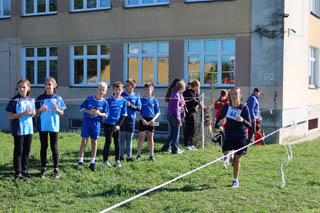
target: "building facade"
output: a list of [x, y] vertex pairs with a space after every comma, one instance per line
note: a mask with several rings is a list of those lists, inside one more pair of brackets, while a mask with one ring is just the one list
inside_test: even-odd
[[[0, 0], [0, 72], [2, 77], [0, 87], [1, 129], [8, 131], [10, 126], [4, 109], [8, 99], [14, 95], [17, 80], [23, 77], [29, 79], [32, 84], [31, 96], [35, 97], [44, 91], [44, 79], [49, 76], [54, 76], [59, 84], [58, 92], [64, 99], [68, 107], [62, 119], [62, 129], [67, 130], [77, 126], [82, 116], [79, 110], [79, 105], [84, 98], [95, 93], [95, 87], [100, 80], [111, 83], [118, 80], [123, 81], [131, 77], [137, 81], [137, 91], [143, 95], [143, 82], [152, 81], [155, 86], [155, 95], [159, 100], [163, 112], [159, 120], [166, 124], [166, 104], [163, 99], [169, 83], [176, 77], [183, 77], [186, 81], [199, 78], [208, 103], [213, 95], [217, 98], [221, 88], [241, 87], [244, 102], [254, 87], [260, 87], [263, 92], [260, 99], [264, 127], [267, 133], [291, 123], [296, 123], [294, 132], [288, 128], [269, 138], [270, 141], [283, 142], [305, 136], [315, 137], [319, 134], [318, 121], [320, 114], [320, 100], [314, 97], [320, 97], [319, 82], [319, 56], [318, 49], [320, 45], [319, 33], [320, 25], [319, 13], [320, 2], [316, 0], [307, 1], [297, 0], [265, 1], [261, 0], [77, 0]], [[216, 90], [211, 89], [212, 81], [216, 82]], [[112, 94], [112, 88], [108, 88], [108, 96]]]

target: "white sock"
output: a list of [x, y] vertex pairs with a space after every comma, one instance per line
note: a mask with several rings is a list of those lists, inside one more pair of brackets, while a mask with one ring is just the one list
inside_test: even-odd
[[238, 178], [234, 178], [234, 180], [232, 180], [238, 182]]
[[83, 157], [80, 157], [79, 160], [79, 162], [83, 163]]
[[141, 156], [141, 152], [137, 152], [137, 155], [140, 156]]
[[155, 155], [154, 154], [153, 152], [150, 152], [150, 157]]
[[95, 158], [91, 158], [90, 163], [95, 163]]

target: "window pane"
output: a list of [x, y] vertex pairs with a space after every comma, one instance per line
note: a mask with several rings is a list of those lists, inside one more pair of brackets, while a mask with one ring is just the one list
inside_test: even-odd
[[32, 0], [26, 0], [26, 13], [34, 13], [34, 1]]
[[46, 48], [37, 48], [37, 56], [40, 57], [45, 57], [46, 55]]
[[154, 43], [143, 43], [143, 49], [142, 53], [150, 53], [148, 54], [152, 53], [156, 52], [154, 51], [155, 47], [154, 48]]
[[108, 45], [101, 45], [101, 55], [106, 55], [110, 54], [110, 46]]
[[97, 74], [97, 59], [88, 59], [87, 62], [87, 78], [88, 84], [98, 83]]
[[142, 83], [150, 82], [154, 82], [154, 64], [153, 57], [144, 57], [142, 60], [142, 67], [143, 81]]
[[147, 4], [154, 3], [154, 0], [143, 0], [142, 2], [143, 4]]
[[74, 9], [83, 9], [83, 0], [74, 0]]
[[58, 71], [57, 60], [50, 60], [50, 68], [49, 75], [57, 80], [57, 73]]
[[83, 46], [75, 46], [74, 49], [74, 55], [83, 55], [84, 54], [84, 50]]
[[[218, 57], [216, 56], [207, 56], [205, 57], [204, 74], [204, 84], [211, 84], [213, 82], [217, 82], [217, 71]], [[214, 78], [216, 79], [213, 79]]]
[[110, 7], [110, 0], [100, 0], [100, 7]]
[[188, 79], [189, 81], [193, 80], [197, 80], [196, 79], [200, 81], [200, 57], [191, 56], [189, 57], [188, 58]]
[[225, 51], [235, 51], [235, 40], [223, 40], [222, 43], [222, 50]]
[[34, 61], [26, 61], [26, 78], [31, 82], [29, 83], [34, 84]]
[[132, 43], [128, 45], [129, 49], [128, 47], [128, 53], [131, 54], [138, 54], [139, 52], [139, 44], [137, 43]]
[[128, 0], [128, 5], [134, 5], [139, 4], [139, 0]]
[[57, 56], [57, 47], [50, 47], [50, 56]]
[[169, 69], [168, 58], [169, 57], [158, 57], [158, 75], [157, 84], [168, 84]]
[[218, 41], [214, 40], [209, 40], [211, 41], [205, 41], [205, 52], [217, 52], [218, 50]]
[[11, 8], [11, 4], [10, 6], [11, 2], [10, 0], [4, 0], [3, 5], [3, 15], [5, 16], [9, 16], [10, 14]]
[[26, 57], [34, 57], [34, 48], [26, 48]]
[[170, 1], [168, 0], [158, 0], [159, 3], [165, 2], [168, 3]]
[[49, 11], [52, 12], [57, 11], [57, 0], [50, 0], [49, 3]]
[[167, 42], [159, 42], [158, 45], [158, 53], [168, 53], [169, 51], [169, 43]]
[[45, 5], [46, 0], [38, 0], [37, 11], [38, 13], [45, 12], [46, 12], [46, 3]]
[[235, 84], [234, 73], [232, 72], [222, 72], [222, 83], [225, 84]]
[[87, 8], [96, 8], [97, 7], [97, 3], [96, 0], [87, 0]]
[[103, 81], [109, 84], [107, 85], [110, 85], [110, 60], [108, 59], [101, 59], [101, 81]]
[[139, 82], [139, 61], [137, 57], [131, 57], [129, 58], [128, 59], [128, 79], [132, 79], [136, 81], [137, 82]]
[[191, 52], [200, 52], [201, 47], [200, 42], [201, 41], [188, 41], [188, 51]]
[[83, 84], [84, 82], [83, 83], [84, 77], [84, 69], [83, 71], [84, 66], [84, 62], [81, 58], [80, 60], [75, 60], [74, 69], [74, 83], [77, 84]]
[[95, 45], [93, 46], [87, 46], [87, 55], [97, 55], [97, 46]]
[[235, 57], [233, 56], [223, 56], [222, 59], [222, 83], [227, 84], [235, 84], [234, 74], [235, 72]]
[[38, 61], [37, 72], [38, 84], [43, 84], [45, 83], [46, 75], [46, 61]]

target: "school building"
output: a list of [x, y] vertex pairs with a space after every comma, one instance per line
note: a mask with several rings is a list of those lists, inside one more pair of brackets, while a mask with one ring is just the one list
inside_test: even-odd
[[[105, 81], [111, 84], [115, 81], [124, 81], [131, 77], [138, 82], [136, 91], [143, 95], [143, 82], [152, 81], [155, 86], [155, 95], [160, 102], [162, 112], [159, 130], [165, 132], [167, 123], [166, 114], [166, 104], [163, 99], [170, 81], [176, 77], [182, 77], [186, 80], [199, 79], [202, 85], [201, 89], [205, 94], [205, 104], [213, 96], [217, 99], [222, 88], [241, 87], [244, 102], [255, 87], [261, 88], [260, 104], [263, 118], [262, 126], [267, 134], [281, 127], [294, 123], [294, 128], [285, 128], [268, 138], [267, 141], [281, 143], [302, 138], [309, 139], [320, 136], [319, 122], [320, 116], [319, 62], [320, 34], [320, 0], [129, 0], [0, 0], [0, 120], [0, 130], [9, 131], [10, 127], [5, 108], [9, 98], [16, 94], [16, 82], [21, 78], [28, 78], [32, 84], [31, 96], [35, 97], [44, 92], [44, 79], [49, 76], [56, 77], [58, 84], [58, 94], [62, 96], [68, 108], [61, 120], [61, 128], [66, 131], [80, 126], [82, 115], [79, 111], [79, 104], [89, 95], [94, 95], [98, 81]], [[112, 95], [112, 88], [108, 89], [108, 96]], [[216, 89], [210, 87], [215, 83]]]

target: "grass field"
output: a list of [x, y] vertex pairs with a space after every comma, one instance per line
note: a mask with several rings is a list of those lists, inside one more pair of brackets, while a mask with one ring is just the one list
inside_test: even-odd
[[[97, 172], [91, 172], [88, 167], [91, 146], [87, 147], [85, 168], [79, 168], [77, 164], [80, 141], [80, 134], [68, 133], [61, 133], [59, 141], [61, 179], [54, 179], [50, 176], [43, 180], [38, 177], [40, 170], [40, 144], [38, 134], [34, 135], [30, 158], [30, 173], [35, 176], [28, 183], [21, 180], [15, 181], [12, 162], [13, 148], [13, 138], [8, 134], [0, 132], [0, 212], [97, 212], [178, 176], [213, 160], [221, 156], [219, 147], [209, 146], [204, 150], [186, 151], [180, 155], [174, 155], [159, 152], [162, 143], [156, 143], [155, 147], [157, 163], [148, 161], [147, 143], [141, 161], [130, 163], [124, 162], [121, 168], [102, 168], [102, 150], [104, 143], [104, 137], [100, 137], [97, 164]], [[294, 154], [293, 159], [285, 169], [286, 179], [286, 187], [281, 190], [281, 180], [280, 165], [288, 159], [284, 146], [276, 145], [268, 145], [261, 147], [250, 147], [248, 153], [242, 160], [242, 166], [240, 176], [240, 187], [236, 189], [230, 187], [232, 180], [232, 167], [225, 169], [223, 163], [219, 162], [181, 179], [176, 182], [131, 202], [114, 210], [114, 212], [320, 212], [320, 140], [292, 146]], [[48, 165], [49, 169], [48, 174], [51, 175], [53, 171], [52, 166], [51, 151], [48, 149], [49, 157]], [[136, 141], [134, 141], [134, 153], [136, 153]], [[114, 157], [112, 144], [112, 162]]]

